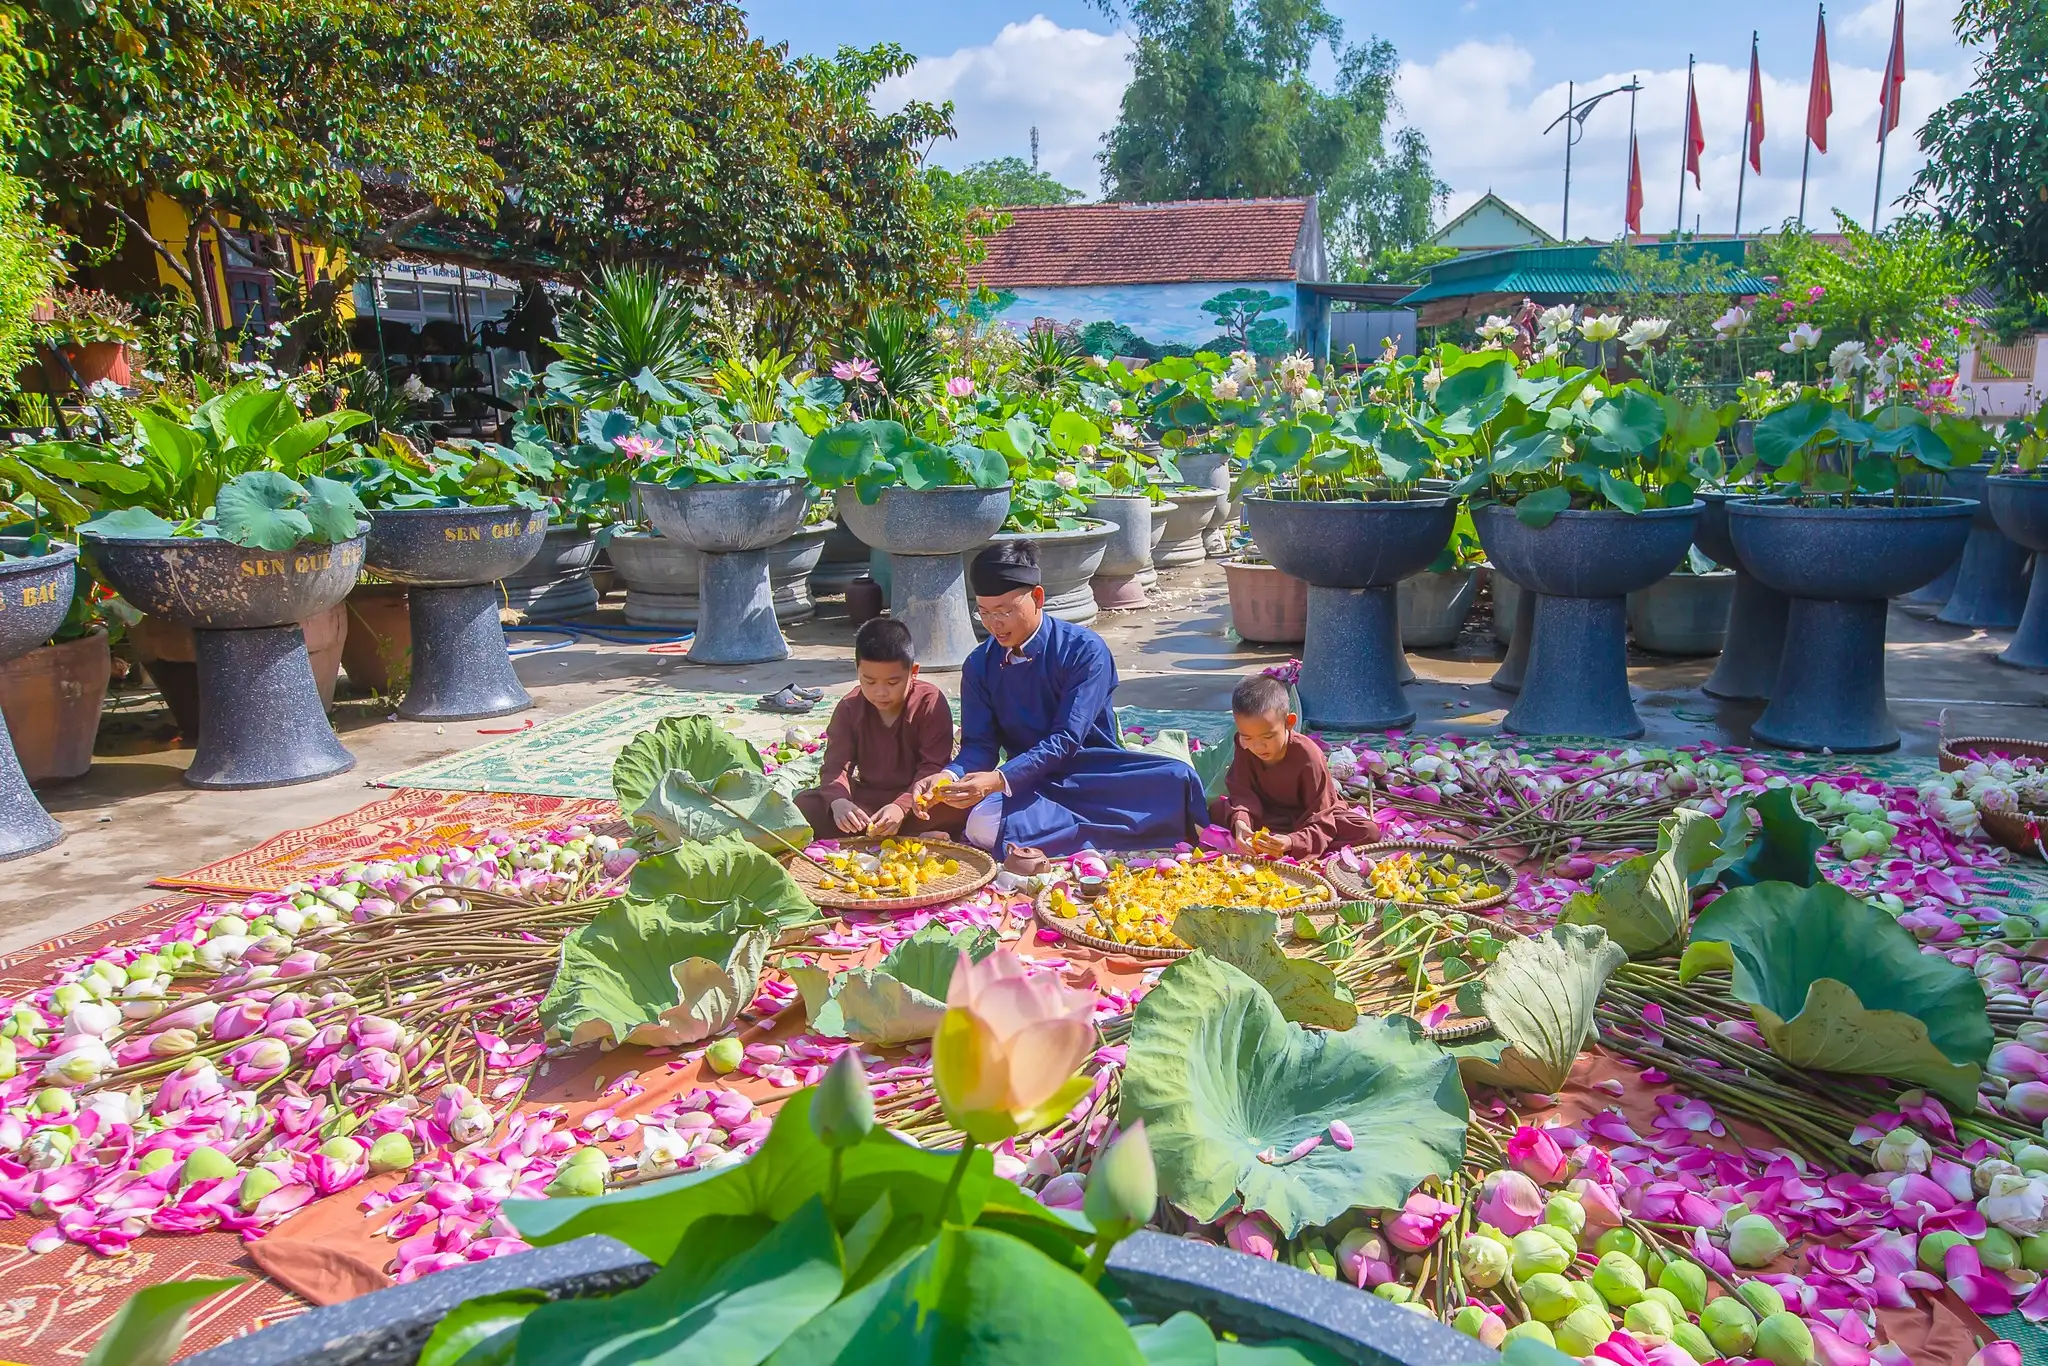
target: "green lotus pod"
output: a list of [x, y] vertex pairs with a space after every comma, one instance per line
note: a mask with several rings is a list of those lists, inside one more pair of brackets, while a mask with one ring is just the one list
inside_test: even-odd
[[256, 1167], [249, 1170], [242, 1179], [238, 1197], [239, 1208], [244, 1212], [253, 1211], [261, 1200], [281, 1185], [281, 1179], [272, 1171], [263, 1167]]
[[1629, 1306], [1642, 1299], [1647, 1277], [1640, 1265], [1625, 1253], [1616, 1251], [1605, 1254], [1601, 1257], [1592, 1275], [1592, 1284], [1609, 1304], [1625, 1307]]
[[368, 1152], [369, 1170], [374, 1174], [408, 1170], [416, 1160], [415, 1149], [406, 1134], [394, 1131], [380, 1136], [371, 1145]]
[[1410, 1298], [1410, 1290], [1397, 1282], [1388, 1282], [1374, 1288], [1373, 1293], [1382, 1299], [1398, 1304], [1405, 1304]]
[[1659, 1278], [1667, 1262], [1665, 1255], [1654, 1247], [1649, 1247], [1639, 1260], [1644, 1268], [1646, 1280], [1653, 1283]]
[[1815, 1359], [1815, 1346], [1811, 1331], [1799, 1317], [1789, 1312], [1779, 1311], [1764, 1317], [1757, 1328], [1753, 1349], [1756, 1355], [1769, 1360], [1776, 1366], [1808, 1366]]
[[1540, 1273], [1560, 1273], [1568, 1269], [1573, 1260], [1571, 1252], [1560, 1246], [1554, 1239], [1537, 1230], [1531, 1229], [1515, 1236], [1511, 1244], [1512, 1259], [1511, 1268], [1514, 1279], [1519, 1284]]
[[1467, 1283], [1481, 1289], [1493, 1288], [1509, 1273], [1512, 1263], [1511, 1253], [1504, 1244], [1474, 1233], [1462, 1239], [1459, 1252], [1461, 1269]]
[[1545, 1323], [1531, 1319], [1510, 1327], [1504, 1335], [1503, 1342], [1508, 1343], [1525, 1339], [1532, 1339], [1547, 1347], [1556, 1347], [1555, 1335]]
[[1547, 1225], [1566, 1229], [1574, 1240], [1574, 1244], [1585, 1228], [1586, 1215], [1582, 1204], [1573, 1196], [1560, 1193], [1550, 1197], [1546, 1204], [1543, 1222]]
[[1706, 1307], [1708, 1279], [1703, 1269], [1691, 1261], [1673, 1260], [1666, 1265], [1658, 1277], [1658, 1285], [1676, 1298], [1687, 1313], [1698, 1314]]
[[604, 1194], [608, 1163], [601, 1151], [593, 1146], [576, 1149], [559, 1169], [556, 1176], [542, 1193], [549, 1198], [590, 1198]]
[[1477, 1229], [1476, 1236], [1484, 1237], [1500, 1244], [1504, 1247], [1511, 1247], [1511, 1239], [1497, 1227], [1488, 1223], [1481, 1223]]
[[2004, 1271], [2012, 1269], [2020, 1263], [2020, 1248], [2016, 1239], [2001, 1229], [1992, 1226], [1978, 1241], [1978, 1251], [1983, 1265], [1994, 1270]]
[[1551, 1223], [1543, 1223], [1530, 1231], [1553, 1241], [1566, 1252], [1568, 1258], [1575, 1259], [1578, 1251], [1577, 1234], [1562, 1225]]
[[1675, 1321], [1685, 1319], [1687, 1311], [1677, 1295], [1660, 1286], [1648, 1286], [1643, 1293], [1643, 1300], [1659, 1303], [1666, 1307]]
[[202, 1180], [226, 1179], [237, 1175], [240, 1169], [228, 1155], [213, 1147], [203, 1145], [193, 1149], [186, 1158], [180, 1172], [179, 1184], [181, 1188]]
[[1645, 1298], [1627, 1306], [1624, 1312], [1623, 1327], [1633, 1334], [1667, 1339], [1671, 1337], [1675, 1320], [1671, 1310], [1658, 1301]]
[[1573, 1292], [1572, 1285], [1563, 1275], [1553, 1272], [1540, 1272], [1520, 1284], [1519, 1291], [1523, 1303], [1534, 1317], [1545, 1322], [1554, 1322], [1584, 1306]]
[[367, 1151], [361, 1142], [349, 1136], [338, 1136], [323, 1143], [318, 1150], [319, 1154], [336, 1161], [352, 1164], [363, 1161]]
[[1473, 1305], [1468, 1305], [1458, 1311], [1451, 1323], [1453, 1329], [1475, 1340], [1479, 1339], [1484, 1320], [1491, 1317], [1484, 1309]]
[[1618, 1227], [1605, 1230], [1599, 1236], [1594, 1245], [1596, 1255], [1603, 1257], [1612, 1252], [1621, 1252], [1640, 1263], [1646, 1250], [1643, 1240], [1635, 1233], [1625, 1228]]
[[1757, 1316], [1740, 1299], [1724, 1296], [1710, 1302], [1700, 1316], [1700, 1326], [1719, 1356], [1746, 1356], [1754, 1344]]
[[2025, 1172], [2032, 1174], [2048, 1172], [2048, 1147], [2031, 1143], [2021, 1146], [2012, 1159]]
[[2048, 1234], [2037, 1234], [2024, 1239], [2021, 1245], [2022, 1263], [2027, 1270], [2041, 1273], [2048, 1270]]
[[1746, 1203], [1738, 1202], [1730, 1207], [1723, 1215], [1723, 1230], [1732, 1231], [1736, 1221], [1749, 1215], [1752, 1211]]
[[151, 1150], [143, 1155], [136, 1164], [136, 1169], [140, 1174], [147, 1175], [166, 1168], [176, 1161], [175, 1152], [169, 1148], [162, 1147]]
[[1567, 1355], [1583, 1357], [1591, 1354], [1594, 1348], [1611, 1337], [1614, 1331], [1612, 1321], [1606, 1313], [1586, 1306], [1580, 1306], [1554, 1327], [1556, 1346]]
[[1918, 1259], [1921, 1267], [1938, 1275], [1945, 1275], [1945, 1257], [1948, 1250], [1953, 1247], [1965, 1244], [1969, 1241], [1964, 1235], [1951, 1230], [1939, 1230], [1922, 1237], [1919, 1244]]
[[1786, 1305], [1782, 1295], [1772, 1286], [1762, 1281], [1752, 1280], [1741, 1283], [1738, 1287], [1738, 1295], [1759, 1318], [1785, 1311]]
[[1670, 1341], [1685, 1351], [1696, 1363], [1709, 1361], [1721, 1355], [1699, 1326], [1680, 1318], [1674, 1320]]
[[1596, 1287], [1586, 1280], [1570, 1280], [1570, 1286], [1573, 1294], [1581, 1304], [1599, 1310], [1604, 1313], [1609, 1312], [1610, 1306]]
[[744, 1058], [744, 1047], [736, 1037], [726, 1036], [715, 1041], [705, 1050], [705, 1060], [714, 1072], [720, 1075], [729, 1074], [736, 1070]]
[[1729, 1227], [1728, 1256], [1738, 1267], [1759, 1268], [1767, 1265], [1785, 1251], [1788, 1243], [1776, 1225], [1764, 1214], [1747, 1214], [1736, 1220]]

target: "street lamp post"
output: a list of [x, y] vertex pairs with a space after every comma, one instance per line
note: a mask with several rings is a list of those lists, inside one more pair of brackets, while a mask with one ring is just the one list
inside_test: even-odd
[[1585, 121], [1595, 107], [1610, 96], [1622, 93], [1634, 94], [1642, 89], [1639, 82], [1633, 81], [1580, 100], [1575, 96], [1575, 83], [1568, 82], [1568, 109], [1543, 131], [1547, 134], [1561, 124], [1566, 124], [1564, 202], [1561, 240], [1569, 242], [1569, 207], [1571, 187], [1572, 146], [1583, 137]]

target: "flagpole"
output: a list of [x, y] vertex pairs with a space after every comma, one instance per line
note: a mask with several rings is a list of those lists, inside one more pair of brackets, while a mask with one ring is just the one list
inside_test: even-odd
[[1687, 100], [1685, 107], [1684, 126], [1682, 135], [1680, 187], [1675, 235], [1683, 237], [1683, 215], [1685, 199], [1684, 183], [1693, 132], [1691, 118], [1692, 98], [1694, 86], [1694, 55], [1689, 53]]
[[1903, 0], [1897, 0], [1893, 40], [1883, 77], [1884, 86], [1881, 94], [1879, 152], [1873, 198], [1871, 232], [1877, 232], [1882, 199], [1882, 187], [1884, 160], [1889, 134], [1897, 120], [1897, 105], [1902, 93], [1898, 87], [1903, 84]]
[[1629, 230], [1628, 220], [1629, 216], [1628, 202], [1637, 173], [1636, 132], [1636, 106], [1639, 83], [1638, 75], [1632, 73], [1630, 85], [1631, 101], [1630, 105], [1629, 146], [1630, 150], [1624, 197], [1624, 240], [1628, 236]]
[[[1810, 74], [1808, 127], [1805, 133], [1798, 218], [1800, 225], [1804, 228], [1808, 177], [1813, 144], [1811, 127], [1812, 93], [1812, 80]], [[1825, 7], [1824, 3], [1818, 6], [1817, 25], [1817, 39], [1824, 26]]]
[[1876, 178], [1876, 187], [1874, 191], [1871, 229], [1873, 233], [1877, 232], [1881, 198], [1884, 163], [1887, 139], [1881, 136]]
[[[1739, 239], [1746, 180], [1753, 134], [1754, 102], [1746, 94], [1745, 101], [1745, 122], [1742, 146], [1739, 150], [1738, 198], [1735, 211], [1734, 236]], [[1752, 30], [1752, 71], [1756, 70], [1758, 36], [1758, 30]], [[1752, 86], [1751, 94], [1756, 93]]]

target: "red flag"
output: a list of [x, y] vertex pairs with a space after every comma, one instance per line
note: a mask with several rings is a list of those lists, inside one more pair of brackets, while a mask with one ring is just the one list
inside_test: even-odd
[[1703, 128], [1695, 89], [1689, 76], [1687, 99], [1688, 103], [1684, 169], [1691, 172], [1697, 189], [1701, 187], [1701, 156], [1705, 147]]
[[1631, 153], [1625, 215], [1625, 225], [1628, 231], [1638, 233], [1642, 232], [1641, 221], [1644, 198], [1639, 151], [1635, 138], [1631, 134]]
[[1761, 154], [1765, 133], [1764, 111], [1759, 58], [1756, 44], [1753, 37], [1747, 113], [1748, 156], [1751, 168], [1758, 173], [1762, 173]]
[[1826, 155], [1827, 149], [1827, 123], [1833, 108], [1825, 23], [1823, 10], [1818, 20], [1812, 71], [1810, 79], [1806, 134], [1815, 149]]
[[1880, 94], [1881, 112], [1878, 129], [1878, 139], [1881, 143], [1889, 133], [1897, 128], [1900, 118], [1901, 89], [1906, 78], [1904, 44], [1904, 0], [1898, 0], [1895, 15], [1894, 31]]

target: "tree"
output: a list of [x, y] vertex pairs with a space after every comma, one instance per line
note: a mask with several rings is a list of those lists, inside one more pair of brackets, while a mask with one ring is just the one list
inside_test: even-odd
[[15, 389], [17, 373], [34, 358], [35, 312], [63, 277], [62, 252], [64, 238], [43, 220], [32, 184], [18, 177], [0, 173], [0, 393]]
[[[1096, 0], [1111, 17], [1127, 18], [1138, 36], [1120, 115], [1099, 157], [1108, 199], [1146, 200], [1319, 194], [1322, 220], [1342, 263], [1360, 266], [1376, 254], [1411, 248], [1424, 238], [1448, 189], [1430, 171], [1426, 139], [1412, 127], [1388, 136], [1395, 100], [1396, 52], [1384, 39], [1343, 47], [1341, 23], [1317, 0], [1131, 0], [1126, 14], [1113, 0]], [[1324, 92], [1309, 77], [1310, 60], [1325, 42], [1339, 61], [1334, 89]]]
[[933, 165], [924, 172], [936, 207], [951, 210], [1065, 204], [1083, 197], [1083, 192], [1064, 185], [1056, 178], [1029, 165], [1021, 158], [1013, 156], [973, 163], [957, 173]]
[[[1823, 329], [1826, 342], [1912, 340], [1951, 331], [1963, 322], [1959, 299], [1973, 288], [1984, 264], [1971, 239], [1942, 225], [1932, 214], [1902, 215], [1874, 234], [1838, 211], [1837, 230], [1844, 239], [1838, 249], [1789, 222], [1775, 238], [1766, 239], [1761, 271], [1777, 280], [1776, 297], [1761, 302], [1758, 311], [1775, 304], [1787, 322], [1809, 322]], [[1777, 324], [1780, 319], [1759, 317], [1759, 323]]]
[[1233, 349], [1246, 350], [1258, 355], [1276, 354], [1286, 348], [1289, 338], [1286, 326], [1277, 320], [1262, 315], [1288, 308], [1287, 300], [1263, 290], [1241, 288], [1220, 293], [1199, 306], [1217, 320], [1218, 327]]
[[1970, 89], [1935, 112], [1918, 136], [1928, 159], [1910, 193], [1914, 201], [1938, 206], [1943, 220], [1971, 236], [2011, 294], [2048, 296], [2048, 80], [2048, 10], [2036, 0], [1962, 0], [1953, 23], [1960, 42], [1979, 49], [1975, 81]]

